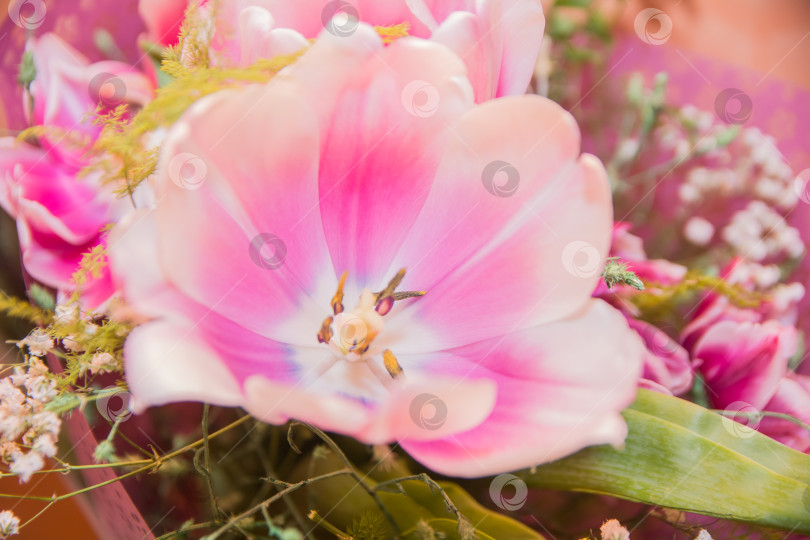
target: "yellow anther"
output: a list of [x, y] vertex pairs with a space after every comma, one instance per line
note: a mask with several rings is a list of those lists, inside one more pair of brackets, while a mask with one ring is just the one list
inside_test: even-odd
[[331, 301], [331, 305], [334, 315], [344, 312], [344, 307], [342, 303], [343, 299], [343, 288], [344, 288], [348, 273], [348, 271], [344, 271], [340, 278], [337, 290]]
[[407, 21], [399, 24], [387, 26], [374, 26], [375, 29], [382, 39], [383, 43], [388, 44], [399, 38], [409, 36], [410, 25]]
[[331, 340], [332, 336], [332, 329], [333, 317], [329, 316], [324, 320], [320, 329], [317, 335], [318, 343], [327, 343]]
[[376, 294], [376, 302], [382, 299], [393, 295], [396, 288], [400, 284], [406, 273], [406, 268], [401, 268], [388, 284], [381, 292]]
[[393, 353], [387, 349], [383, 351], [384, 366], [393, 379], [396, 379], [403, 374], [403, 370]]
[[412, 298], [424, 296], [426, 293], [426, 291], [405, 291], [401, 292], [395, 292], [393, 295], [394, 300], [396, 301], [408, 298]]

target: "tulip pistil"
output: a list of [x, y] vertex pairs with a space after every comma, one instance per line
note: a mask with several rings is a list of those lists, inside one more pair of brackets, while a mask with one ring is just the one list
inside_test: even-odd
[[317, 335], [317, 342], [327, 344], [345, 359], [351, 361], [363, 360], [368, 356], [382, 353], [384, 366], [394, 380], [403, 374], [403, 370], [393, 353], [389, 350], [371, 349], [374, 338], [384, 329], [383, 317], [393, 309], [394, 302], [410, 298], [417, 298], [425, 295], [426, 291], [394, 291], [402, 282], [406, 272], [403, 267], [380, 292], [374, 293], [364, 288], [356, 307], [346, 312], [343, 303], [345, 286], [348, 272], [343, 272], [339, 280], [337, 289], [330, 302], [333, 314], [323, 321]]

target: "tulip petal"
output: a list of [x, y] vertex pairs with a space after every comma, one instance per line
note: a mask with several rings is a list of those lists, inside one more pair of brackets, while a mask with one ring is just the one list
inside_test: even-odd
[[[163, 150], [156, 182], [157, 197], [156, 220], [163, 233], [158, 237], [160, 259], [169, 281], [195, 301], [256, 332], [283, 341], [314, 345], [319, 322], [328, 312], [328, 302], [338, 282], [329, 260], [318, 210], [317, 175], [318, 129], [310, 110], [287, 85], [271, 83], [266, 86], [256, 86], [218, 93], [192, 106], [168, 135]], [[312, 329], [291, 320], [292, 314], [303, 310]], [[205, 242], [190, 242], [189, 238], [205, 238]], [[308, 292], [320, 292], [315, 302]]]
[[[496, 381], [498, 388], [497, 400], [493, 412], [484, 423], [468, 431], [442, 440], [430, 441], [401, 440], [400, 444], [416, 459], [442, 474], [466, 477], [482, 476], [548, 462], [574, 452], [586, 446], [605, 443], [619, 445], [623, 442], [627, 429], [619, 412], [634, 400], [640, 368], [639, 361], [642, 345], [637, 335], [629, 329], [622, 315], [601, 301], [593, 300], [585, 311], [574, 318], [448, 351], [422, 368], [432, 366], [437, 374], [451, 373], [457, 378], [467, 376], [488, 377]], [[406, 374], [409, 368], [408, 356], [400, 359]]]
[[481, 3], [474, 13], [458, 11], [450, 14], [434, 32], [431, 39], [448, 47], [461, 57], [467, 66], [469, 78], [474, 86], [476, 102], [481, 103], [495, 97], [524, 94], [529, 84], [540, 49], [545, 21], [540, 1], [512, 0], [493, 0]]
[[525, 96], [501, 99], [475, 107], [453, 130], [457, 136], [450, 141], [432, 191], [391, 269], [406, 266], [408, 271], [402, 286], [407, 290], [427, 290], [427, 295], [413, 302], [389, 323], [394, 330], [416, 323], [435, 331], [432, 336], [401, 344], [401, 351], [414, 352], [458, 346], [555, 320], [575, 312], [587, 301], [596, 284], [609, 246], [612, 211], [608, 180], [602, 165], [592, 156], [577, 157], [579, 150], [579, 133], [569, 113], [545, 98]]
[[773, 320], [762, 324], [748, 322], [720, 321], [709, 328], [696, 343], [692, 352], [693, 360], [700, 368], [710, 392], [710, 400], [718, 407], [723, 408], [735, 402], [744, 402], [761, 411], [775, 393], [780, 381], [786, 375], [788, 362], [796, 345], [795, 328], [783, 326]]
[[194, 331], [193, 326], [174, 321], [164, 321], [145, 324], [133, 330], [126, 341], [125, 352], [125, 367], [127, 375], [127, 383], [133, 394], [137, 409], [142, 410], [148, 406], [180, 401], [197, 401], [226, 406], [238, 406], [242, 400], [242, 394], [237, 381], [230, 373], [220, 358], [204, 345], [198, 333]]
[[[311, 385], [284, 385], [265, 376], [249, 377], [244, 386], [248, 401], [244, 406], [252, 415], [269, 422], [278, 424], [294, 419], [309, 423], [326, 430], [344, 433], [368, 444], [386, 444], [398, 439], [429, 440], [445, 437], [467, 430], [479, 424], [490, 414], [495, 401], [495, 386], [489, 379], [472, 379], [462, 382], [449, 378], [436, 378], [393, 387], [389, 392], [382, 392], [372, 401], [363, 400], [356, 395], [345, 395], [320, 378]], [[337, 377], [348, 393], [351, 385], [365, 386], [376, 383], [379, 388], [383, 388], [366, 365], [339, 361], [331, 368], [341, 370]], [[432, 409], [432, 403], [440, 403], [439, 409]]]
[[[382, 49], [378, 39], [372, 49], [371, 28], [361, 25], [352, 37], [339, 38], [324, 32], [312, 50], [289, 71], [302, 83], [300, 91], [320, 113], [322, 139], [319, 169], [320, 209], [327, 241], [335, 268], [339, 273], [348, 269], [350, 287], [383, 287], [394, 275], [387, 272], [393, 258], [417, 217], [433, 182], [447, 133], [443, 126], [457, 118], [473, 104], [468, 82], [463, 78], [464, 68], [458, 58], [445, 48], [425, 41], [403, 38]], [[346, 41], [353, 40], [364, 43], [366, 62], [352, 64], [341, 58]], [[323, 73], [324, 66], [334, 65], [335, 72]]]

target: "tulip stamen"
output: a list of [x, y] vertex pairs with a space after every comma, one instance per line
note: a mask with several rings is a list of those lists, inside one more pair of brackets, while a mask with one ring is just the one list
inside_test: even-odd
[[384, 365], [386, 369], [392, 378], [392, 379], [396, 379], [404, 374], [403, 369], [394, 355], [390, 350], [387, 349], [383, 351], [383, 357]]
[[373, 341], [384, 329], [384, 316], [390, 312], [395, 301], [410, 298], [416, 298], [425, 295], [426, 291], [395, 291], [404, 278], [406, 270], [402, 267], [380, 292], [374, 293], [367, 288], [362, 291], [357, 306], [350, 310], [346, 311], [343, 304], [345, 283], [349, 272], [343, 272], [339, 280], [337, 289], [330, 303], [334, 315], [324, 318], [317, 336], [318, 342], [328, 345], [338, 355], [349, 362], [364, 361], [382, 354], [383, 365], [392, 379], [397, 379], [404, 376], [403, 368], [390, 350], [371, 347]]
[[427, 291], [411, 291], [395, 292], [396, 287], [400, 284], [406, 273], [406, 269], [402, 267], [383, 290], [375, 294], [375, 309], [382, 315], [386, 315], [393, 307], [394, 302], [402, 299], [419, 297], [425, 295]]
[[337, 290], [332, 299], [330, 304], [332, 308], [334, 316], [344, 311], [344, 307], [342, 303], [344, 294], [343, 291], [348, 274], [348, 271], [344, 271], [340, 277]]
[[329, 316], [324, 320], [318, 333], [317, 338], [319, 343], [327, 343], [331, 340], [332, 336], [332, 327], [333, 317]]

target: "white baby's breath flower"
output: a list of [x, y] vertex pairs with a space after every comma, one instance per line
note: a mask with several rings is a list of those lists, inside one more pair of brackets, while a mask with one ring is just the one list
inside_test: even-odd
[[37, 438], [32, 446], [32, 451], [37, 452], [46, 457], [51, 457], [55, 456], [57, 450], [54, 437], [49, 434], [45, 434], [38, 437]]
[[57, 415], [50, 411], [42, 411], [32, 416], [30, 421], [33, 428], [37, 430], [38, 433], [49, 434], [56, 438], [58, 435], [61, 425], [61, 421]]
[[27, 410], [17, 411], [8, 410], [0, 407], [0, 437], [5, 441], [12, 441], [18, 438], [26, 429], [26, 424], [25, 415], [28, 411]]
[[79, 309], [77, 305], [73, 304], [60, 304], [55, 307], [54, 316], [55, 323], [64, 324], [69, 324], [76, 321], [79, 316]]
[[3, 462], [7, 464], [11, 462], [15, 459], [22, 454], [22, 452], [18, 445], [14, 442], [5, 442], [0, 445], [0, 458]]
[[685, 224], [683, 233], [687, 240], [696, 245], [701, 246], [707, 245], [713, 238], [715, 231], [714, 225], [706, 219], [699, 216], [693, 216]]
[[97, 352], [93, 357], [88, 368], [92, 374], [104, 373], [116, 370], [118, 366], [116, 358], [108, 352]]
[[25, 394], [13, 384], [13, 381], [8, 378], [0, 379], [0, 404], [5, 407], [11, 407], [15, 405], [20, 405], [25, 402]]
[[44, 467], [44, 459], [42, 455], [35, 451], [30, 451], [14, 458], [10, 465], [10, 471], [19, 477], [21, 483], [25, 483], [29, 481], [32, 475]]
[[620, 524], [620, 522], [614, 519], [612, 519], [605, 522], [600, 529], [602, 540], [630, 540], [630, 535], [628, 530]]
[[84, 348], [79, 342], [72, 338], [76, 337], [72, 335], [65, 338], [61, 340], [62, 345], [67, 351], [76, 353], [83, 352]]
[[25, 338], [17, 343], [17, 347], [22, 348], [26, 346], [30, 355], [37, 356], [43, 356], [53, 349], [54, 343], [52, 337], [43, 330], [36, 328]]
[[51, 400], [58, 394], [58, 390], [56, 388], [56, 381], [40, 375], [35, 377], [30, 377], [25, 381], [24, 385], [27, 391], [29, 397], [38, 402], [46, 402]]
[[20, 522], [19, 518], [14, 515], [11, 511], [7, 510], [0, 512], [0, 538], [4, 539], [10, 536], [18, 534]]

